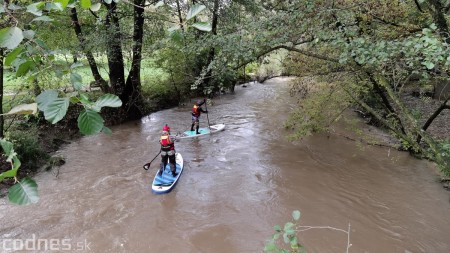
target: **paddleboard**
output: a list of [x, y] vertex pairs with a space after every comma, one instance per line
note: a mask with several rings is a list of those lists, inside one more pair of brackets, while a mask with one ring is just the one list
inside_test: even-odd
[[203, 128], [199, 128], [199, 134], [196, 134], [196, 131], [186, 131], [183, 133], [176, 136], [181, 139], [187, 138], [190, 138], [197, 137], [205, 135], [210, 134], [224, 130], [225, 126], [225, 124], [218, 124], [214, 125], [211, 125], [209, 129], [208, 127]]
[[176, 173], [178, 173], [178, 175], [174, 177], [173, 178], [169, 163], [167, 164], [162, 174], [160, 175], [158, 170], [156, 174], [152, 183], [152, 191], [157, 194], [167, 193], [171, 191], [175, 186], [183, 170], [183, 159], [180, 153], [176, 153]]

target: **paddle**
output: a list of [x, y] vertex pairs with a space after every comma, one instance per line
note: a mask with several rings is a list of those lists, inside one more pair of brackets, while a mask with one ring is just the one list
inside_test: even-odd
[[158, 154], [148, 163], [147, 163], [144, 165], [143, 166], [144, 169], [147, 170], [149, 169], [152, 162], [158, 157], [161, 152], [161, 149]]
[[207, 101], [205, 101], [205, 108], [208, 113], [206, 113], [207, 117], [208, 125], [209, 130], [210, 128], [209, 115], [208, 117], [209, 113], [209, 112], [207, 108]]

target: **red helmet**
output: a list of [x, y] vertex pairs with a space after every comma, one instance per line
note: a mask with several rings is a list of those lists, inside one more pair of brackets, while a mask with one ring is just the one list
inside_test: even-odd
[[167, 124], [163, 127], [162, 131], [170, 132], [170, 128]]

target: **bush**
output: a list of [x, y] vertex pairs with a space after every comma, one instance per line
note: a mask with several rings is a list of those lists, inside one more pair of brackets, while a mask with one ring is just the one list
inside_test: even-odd
[[37, 127], [33, 126], [26, 129], [16, 129], [8, 132], [8, 136], [10, 140], [14, 145], [14, 149], [18, 155], [18, 157], [22, 163], [22, 167], [28, 170], [36, 171], [38, 167], [46, 161], [50, 157], [42, 148], [39, 143]]

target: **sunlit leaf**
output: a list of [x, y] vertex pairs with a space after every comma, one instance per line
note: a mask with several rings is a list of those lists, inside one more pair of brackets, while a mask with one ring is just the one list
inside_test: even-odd
[[80, 0], [80, 6], [84, 9], [89, 9], [91, 6], [92, 5], [91, 0]]
[[39, 110], [44, 111], [46, 110], [48, 105], [56, 99], [58, 98], [58, 92], [55, 90], [48, 90], [43, 92], [36, 97], [36, 101], [38, 105]]
[[17, 169], [11, 169], [2, 173], [0, 173], [0, 182], [4, 180], [6, 178], [10, 178], [15, 177], [17, 173]]
[[10, 202], [20, 205], [26, 205], [30, 204], [35, 203], [39, 200], [38, 193], [37, 185], [35, 181], [30, 178], [27, 177], [22, 180], [14, 185], [9, 189], [8, 197]]
[[197, 15], [207, 7], [204, 5], [194, 5], [189, 11], [187, 15], [186, 20], [190, 20], [191, 19]]
[[3, 47], [9, 49], [13, 49], [17, 47], [22, 41], [24, 37], [21, 29], [17, 27], [8, 27], [0, 30], [0, 47]]
[[172, 41], [179, 44], [183, 42], [183, 37], [184, 39], [182, 32], [179, 30], [175, 30], [170, 33], [170, 37]]
[[104, 121], [100, 114], [94, 111], [89, 109], [84, 109], [80, 114], [77, 121], [78, 121], [78, 126], [80, 130], [80, 132], [86, 135], [90, 135], [99, 133], [103, 129], [104, 125]]
[[160, 7], [164, 5], [164, 1], [160, 1], [155, 4], [155, 8], [156, 8]]
[[96, 3], [92, 5], [91, 4], [90, 11], [91, 9], [94, 13], [95, 12], [99, 11], [101, 7], [101, 3]]
[[27, 12], [34, 14], [36, 16], [41, 16], [42, 14], [42, 10], [41, 10], [37, 7], [42, 3], [38, 2], [40, 3], [34, 3], [27, 6]]
[[66, 8], [69, 2], [69, 0], [54, 0], [54, 2], [59, 3], [60, 3], [62, 8]]
[[292, 212], [292, 216], [294, 220], [299, 220], [299, 219], [301, 215], [300, 211], [296, 210]]
[[281, 232], [282, 230], [280, 226], [278, 225], [276, 225], [272, 228], [277, 232]]
[[4, 13], [5, 11], [4, 6], [1, 2], [0, 4], [0, 13]]
[[49, 103], [44, 111], [44, 115], [46, 120], [53, 124], [57, 123], [59, 121], [66, 115], [68, 107], [69, 107], [69, 98], [58, 98], [53, 100], [53, 101]]
[[111, 4], [112, 0], [105, 0], [103, 1], [107, 4]]
[[287, 222], [284, 227], [284, 230], [288, 230], [293, 228], [295, 225], [291, 222]]
[[192, 28], [193, 27], [201, 31], [203, 31], [210, 32], [212, 29], [211, 25], [209, 24], [211, 23], [205, 22], [199, 22], [192, 24]]
[[83, 63], [78, 61], [78, 62], [73, 63], [70, 67], [71, 69], [75, 69], [75, 68], [84, 66]]
[[30, 104], [23, 104], [13, 107], [8, 113], [2, 114], [5, 115], [17, 114], [22, 115], [35, 114], [37, 111], [37, 103], [32, 103]]

